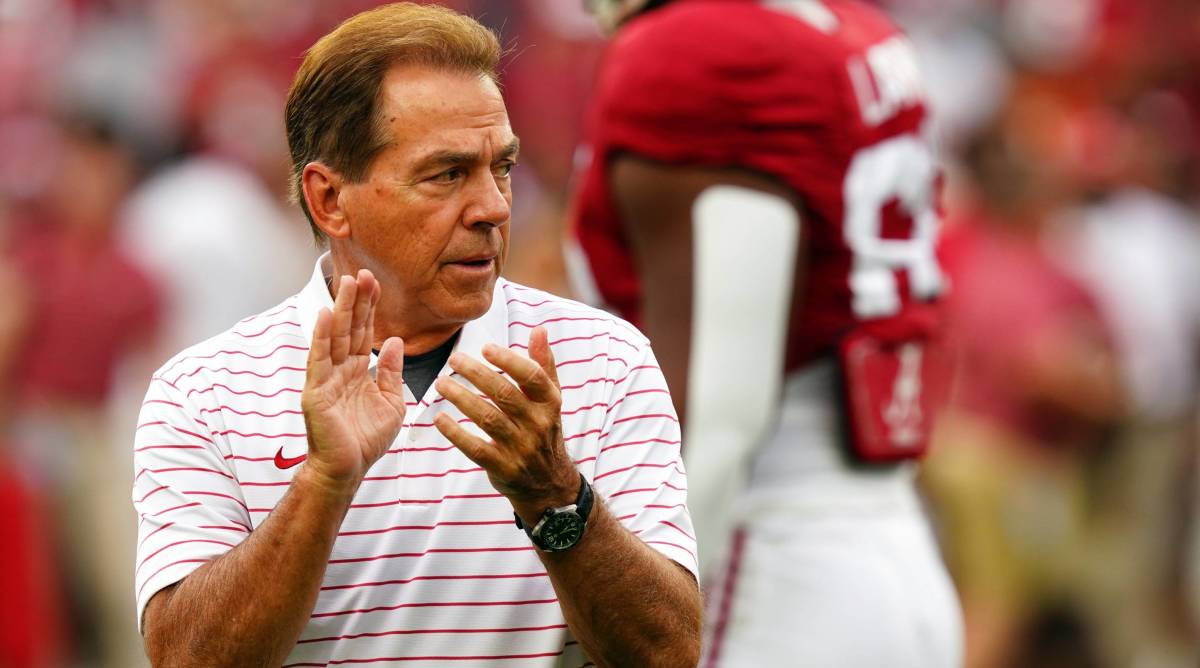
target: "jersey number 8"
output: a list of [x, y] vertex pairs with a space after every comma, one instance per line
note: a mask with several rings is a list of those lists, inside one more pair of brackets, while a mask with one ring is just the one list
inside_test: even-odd
[[[902, 306], [896, 271], [906, 270], [910, 292], [917, 299], [931, 299], [942, 292], [944, 279], [935, 256], [938, 216], [934, 209], [934, 183], [936, 176], [936, 165], [930, 146], [918, 136], [909, 134], [892, 138], [861, 150], [852, 158], [844, 183], [845, 221], [844, 231], [846, 242], [854, 254], [849, 280], [853, 312], [861, 319], [883, 318], [897, 314]], [[912, 218], [912, 233], [908, 239], [882, 238], [885, 217], [900, 216], [902, 212]]]

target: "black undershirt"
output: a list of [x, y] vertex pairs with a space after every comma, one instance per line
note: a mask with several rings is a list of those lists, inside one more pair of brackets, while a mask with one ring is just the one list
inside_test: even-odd
[[431, 351], [413, 356], [405, 356], [404, 360], [403, 377], [405, 383], [418, 401], [422, 399], [427, 390], [437, 377], [451, 354], [459, 336], [457, 331], [447, 341]]

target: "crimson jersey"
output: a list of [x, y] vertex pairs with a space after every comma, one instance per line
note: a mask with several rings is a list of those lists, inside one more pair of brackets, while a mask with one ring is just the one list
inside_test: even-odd
[[849, 331], [868, 325], [884, 336], [905, 337], [930, 325], [929, 303], [940, 293], [943, 280], [932, 249], [938, 221], [933, 202], [937, 171], [931, 150], [921, 133], [927, 111], [912, 46], [882, 12], [859, 2], [836, 0], [677, 0], [634, 19], [622, 28], [605, 56], [590, 122], [591, 161], [576, 202], [575, 235], [589, 262], [599, 295], [625, 318], [640, 325], [641, 288], [630, 247], [606, 177], [611, 159], [623, 151], [666, 163], [740, 168], [768, 175], [793, 188], [803, 204], [804, 268], [791, 313], [785, 366], [789, 371], [828, 351]]

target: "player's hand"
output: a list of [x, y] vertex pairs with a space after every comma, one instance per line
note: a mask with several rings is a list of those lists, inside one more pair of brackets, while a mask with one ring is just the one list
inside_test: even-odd
[[450, 366], [495, 403], [490, 403], [449, 377], [438, 379], [437, 390], [491, 437], [490, 441], [471, 434], [444, 412], [436, 416], [435, 424], [439, 431], [467, 456], [486, 471], [493, 486], [510, 500], [523, 519], [533, 521], [546, 508], [571, 503], [578, 493], [579, 475], [564, 446], [561, 425], [561, 397], [555, 364], [545, 328], [538, 327], [531, 332], [528, 358], [490, 343], [481, 350], [485, 359], [506, 373], [516, 384], [469, 356], [455, 353], [450, 359]]
[[347, 275], [340, 277], [333, 309], [322, 309], [317, 318], [307, 365], [307, 377], [301, 400], [308, 437], [309, 449], [305, 466], [326, 482], [353, 488], [359, 484], [369, 468], [386, 452], [401, 428], [405, 414], [402, 374], [404, 345], [398, 337], [389, 338], [381, 347], [375, 380], [368, 373], [374, 335], [373, 328], [375, 308], [382, 289], [369, 270], [361, 270], [355, 279]]

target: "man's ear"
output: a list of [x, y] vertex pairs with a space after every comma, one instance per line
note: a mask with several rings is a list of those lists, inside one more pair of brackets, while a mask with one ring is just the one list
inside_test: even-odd
[[302, 173], [302, 192], [315, 225], [330, 239], [342, 239], [350, 236], [350, 227], [348, 218], [339, 196], [346, 183], [341, 175], [323, 163], [314, 161], [307, 164]]

